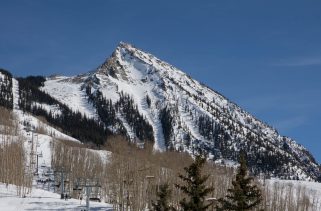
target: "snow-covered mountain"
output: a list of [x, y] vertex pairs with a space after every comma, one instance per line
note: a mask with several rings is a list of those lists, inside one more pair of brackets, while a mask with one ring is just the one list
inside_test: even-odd
[[[29, 100], [20, 103], [20, 108], [38, 115], [46, 113], [48, 121], [57, 126], [68, 117], [73, 115], [70, 111], [79, 113], [87, 117], [85, 122], [94, 120], [98, 125], [94, 128], [104, 127], [106, 131], [100, 134], [118, 133], [125, 135], [132, 141], [139, 143], [146, 141], [153, 141], [155, 150], [171, 150], [184, 151], [192, 154], [201, 149], [207, 152], [210, 158], [217, 162], [224, 163], [237, 160], [240, 151], [246, 151], [249, 166], [254, 174], [263, 173], [285, 178], [320, 180], [321, 168], [310, 153], [303, 147], [290, 138], [282, 136], [270, 126], [259, 120], [217, 92], [193, 79], [182, 71], [148, 53], [136, 48], [130, 44], [120, 43], [110, 57], [94, 71], [73, 77], [57, 76], [49, 77], [45, 80], [28, 80], [35, 86], [25, 86], [25, 80], [19, 80], [20, 90], [20, 98]], [[65, 119], [60, 121], [56, 120], [64, 115]], [[79, 139], [89, 137], [82, 135]], [[69, 127], [63, 127], [68, 132]], [[37, 93], [30, 96], [30, 92]], [[69, 112], [68, 116], [63, 114]]]

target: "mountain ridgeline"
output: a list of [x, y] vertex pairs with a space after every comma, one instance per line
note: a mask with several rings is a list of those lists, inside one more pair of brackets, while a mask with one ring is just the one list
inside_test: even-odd
[[[147, 141], [153, 143], [156, 150], [172, 150], [186, 152], [192, 154], [202, 150], [208, 154], [208, 158], [218, 163], [229, 163], [237, 161], [241, 150], [246, 152], [249, 168], [254, 175], [262, 174], [288, 179], [302, 179], [321, 180], [321, 169], [319, 165], [308, 151], [289, 137], [281, 136], [275, 129], [256, 118], [217, 92], [193, 79], [185, 73], [169, 64], [160, 60], [152, 55], [125, 43], [120, 43], [112, 55], [94, 71], [72, 77], [59, 76], [43, 77], [31, 77], [14, 79], [9, 72], [1, 70], [0, 85], [1, 105], [10, 109], [14, 108], [15, 91], [19, 93], [16, 100], [18, 103], [17, 108], [35, 115], [45, 117], [49, 123], [59, 128], [65, 133], [81, 141], [101, 145], [108, 141], [108, 135], [119, 134], [125, 136], [132, 142], [141, 144]], [[12, 81], [17, 81], [16, 87], [12, 85]]]

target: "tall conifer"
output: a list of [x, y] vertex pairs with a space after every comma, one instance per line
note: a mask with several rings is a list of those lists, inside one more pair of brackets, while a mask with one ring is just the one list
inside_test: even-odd
[[171, 196], [171, 191], [169, 188], [168, 184], [162, 184], [161, 186], [160, 184], [159, 190], [157, 193], [157, 200], [156, 202], [152, 202], [153, 210], [156, 211], [174, 211], [175, 209], [171, 206], [169, 204], [169, 200]]
[[184, 183], [185, 181], [185, 185], [175, 185], [180, 189], [187, 195], [188, 199], [184, 198], [180, 203], [181, 206], [184, 211], [200, 211], [207, 210], [211, 204], [211, 203], [206, 204], [206, 196], [214, 189], [210, 187], [206, 187], [205, 183], [210, 175], [201, 176], [201, 170], [206, 161], [206, 159], [200, 155], [198, 155], [190, 166], [184, 168], [187, 176], [180, 174], [179, 177]]
[[230, 189], [228, 189], [228, 194], [223, 198], [219, 199], [219, 204], [217, 210], [221, 211], [225, 210], [234, 211], [243, 211], [250, 210], [257, 206], [261, 203], [262, 199], [262, 195], [260, 190], [256, 185], [252, 183], [253, 178], [247, 175], [247, 169], [245, 157], [243, 153], [241, 153], [240, 158], [240, 165], [235, 179], [232, 183], [233, 187]]

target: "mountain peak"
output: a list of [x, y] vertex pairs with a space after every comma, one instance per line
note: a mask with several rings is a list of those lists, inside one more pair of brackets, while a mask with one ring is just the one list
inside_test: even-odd
[[131, 44], [126, 42], [120, 41], [118, 45], [117, 44], [117, 49], [118, 47], [121, 48], [126, 48], [126, 49], [130, 48], [134, 48], [135, 47]]
[[170, 69], [172, 66], [162, 61], [153, 55], [135, 47], [134, 45], [127, 43], [121, 41], [117, 46], [115, 50], [112, 54], [102, 65], [97, 68], [97, 73], [102, 73], [106, 75], [109, 75], [115, 78], [119, 78], [119, 74], [125, 79], [126, 73], [123, 71], [129, 66], [135, 66], [135, 70], [143, 70], [143, 72], [146, 72], [146, 68], [150, 70], [154, 70], [156, 69], [161, 71]]

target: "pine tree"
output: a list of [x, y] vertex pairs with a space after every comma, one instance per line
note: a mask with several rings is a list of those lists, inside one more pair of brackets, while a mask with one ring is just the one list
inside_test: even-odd
[[230, 189], [228, 189], [228, 193], [225, 198], [219, 199], [219, 205], [216, 210], [228, 210], [243, 211], [250, 210], [257, 206], [261, 203], [262, 199], [262, 195], [260, 190], [255, 184], [251, 184], [253, 179], [252, 177], [247, 176], [247, 170], [246, 161], [243, 153], [241, 153], [240, 158], [240, 165], [237, 173], [236, 178], [232, 183], [233, 187]]
[[158, 192], [157, 193], [157, 198], [158, 198], [156, 203], [152, 202], [153, 210], [156, 211], [174, 211], [175, 209], [169, 205], [169, 199], [171, 196], [171, 190], [169, 190], [169, 185], [167, 184], [163, 184], [158, 188], [160, 188]]
[[185, 176], [181, 174], [180, 173], [179, 177], [182, 181], [186, 183], [186, 185], [184, 186], [176, 184], [176, 187], [182, 190], [189, 198], [188, 201], [185, 197], [180, 203], [180, 204], [184, 211], [201, 211], [206, 210], [210, 205], [211, 207], [211, 203], [206, 205], [205, 202], [207, 194], [211, 192], [214, 189], [206, 187], [205, 183], [210, 175], [202, 176], [201, 174], [201, 170], [206, 161], [206, 160], [203, 156], [199, 155], [197, 155], [193, 163], [188, 167], [185, 167], [184, 170], [185, 170], [187, 175]]

